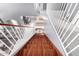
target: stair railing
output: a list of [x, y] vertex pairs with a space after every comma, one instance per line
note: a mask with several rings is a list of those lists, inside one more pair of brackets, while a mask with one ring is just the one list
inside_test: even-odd
[[3, 56], [8, 55], [6, 56], [10, 55], [14, 55], [17, 53], [15, 52], [19, 52], [18, 51], [30, 38], [30, 36], [31, 38], [34, 33], [34, 27], [27, 25], [20, 25], [6, 24], [0, 24], [0, 56]]

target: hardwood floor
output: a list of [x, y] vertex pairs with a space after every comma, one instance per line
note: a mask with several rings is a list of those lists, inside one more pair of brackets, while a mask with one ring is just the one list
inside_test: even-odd
[[24, 47], [15, 55], [17, 56], [62, 56], [62, 55], [55, 46], [51, 43], [46, 35], [35, 34], [28, 42], [29, 43], [26, 43]]

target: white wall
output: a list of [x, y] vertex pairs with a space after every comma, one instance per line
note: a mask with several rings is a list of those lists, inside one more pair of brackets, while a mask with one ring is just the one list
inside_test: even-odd
[[64, 51], [61, 45], [58, 37], [56, 33], [49, 20], [48, 18], [46, 21], [45, 19], [45, 25], [44, 23], [45, 28], [45, 32], [48, 37], [52, 43], [56, 46], [63, 55], [65, 55]]
[[[47, 16], [45, 16], [49, 18], [45, 20], [45, 26], [44, 24], [45, 28], [45, 32], [48, 37], [51, 41], [59, 50], [63, 55], [66, 55], [66, 52], [62, 43], [61, 42], [59, 37], [57, 33], [56, 34], [56, 30], [53, 25], [53, 16], [54, 18], [55, 16], [56, 20], [60, 18], [59, 17], [58, 13], [59, 13], [61, 12], [57, 10], [57, 13], [56, 11], [55, 13], [56, 10], [53, 10], [54, 11], [53, 14], [49, 12], [52, 11], [50, 10], [52, 5], [50, 4], [47, 5], [48, 9], [47, 7]], [[49, 6], [50, 7], [48, 7], [48, 6]]]
[[34, 8], [34, 4], [32, 3], [0, 3], [0, 18], [4, 19], [2, 20], [7, 20], [14, 19], [21, 23], [22, 23], [22, 21], [20, 17], [21, 16], [36, 16], [37, 14], [37, 13]]

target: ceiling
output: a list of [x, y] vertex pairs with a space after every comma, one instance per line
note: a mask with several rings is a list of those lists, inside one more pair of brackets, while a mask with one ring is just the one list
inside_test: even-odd
[[13, 19], [20, 20], [21, 22], [20, 16], [36, 16], [37, 14], [37, 13], [34, 8], [34, 4], [32, 3], [0, 3], [0, 18], [1, 18], [5, 20], [9, 20]]

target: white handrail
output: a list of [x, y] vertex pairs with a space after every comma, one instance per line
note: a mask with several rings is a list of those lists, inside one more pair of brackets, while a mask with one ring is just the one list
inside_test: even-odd
[[74, 43], [74, 41], [79, 35], [78, 33], [69, 43], [65, 48], [67, 48], [73, 41]]
[[[67, 25], [68, 22], [76, 8], [78, 4], [76, 3], [71, 13], [71, 14], [68, 19], [63, 29], [62, 28], [62, 32], [60, 34], [61, 37], [63, 31]], [[63, 36], [62, 35], [62, 37], [63, 37]]]
[[14, 45], [4, 33], [3, 31], [0, 31], [9, 42], [13, 45]]
[[[67, 15], [72, 6], [72, 4], [70, 4], [69, 8], [65, 17], [67, 17]], [[63, 20], [61, 27], [63, 25], [65, 20]], [[59, 34], [61, 29], [60, 27], [58, 34]], [[65, 11], [66, 13], [66, 10]], [[65, 18], [64, 17], [64, 19], [65, 19]]]
[[77, 45], [77, 46], [73, 48], [73, 49], [68, 52], [68, 54], [69, 54], [78, 48], [79, 48], [79, 45]]
[[[62, 20], [64, 18], [64, 14], [65, 14], [69, 5], [68, 3], [63, 13], [62, 14], [61, 18], [59, 19]], [[58, 23], [60, 23], [58, 30], [58, 33], [61, 25], [61, 21]]]
[[63, 41], [63, 45], [65, 43], [74, 30], [75, 30], [76, 26], [74, 26], [74, 27], [71, 31], [67, 38]]

